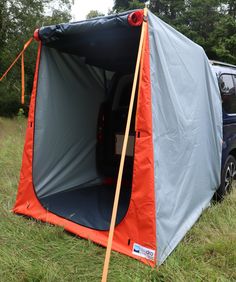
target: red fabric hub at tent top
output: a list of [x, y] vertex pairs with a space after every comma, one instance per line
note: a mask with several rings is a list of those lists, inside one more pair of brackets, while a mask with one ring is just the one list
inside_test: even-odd
[[142, 24], [143, 20], [143, 10], [138, 10], [140, 11], [131, 12], [133, 13], [129, 14], [128, 19], [129, 24], [132, 26], [140, 26]]
[[40, 41], [39, 34], [39, 29], [36, 29], [34, 32], [34, 36], [33, 36], [36, 41]]

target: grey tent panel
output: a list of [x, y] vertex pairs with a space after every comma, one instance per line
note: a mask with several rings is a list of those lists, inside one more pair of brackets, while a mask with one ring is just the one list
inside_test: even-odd
[[34, 184], [38, 197], [48, 196], [58, 192], [67, 190], [82, 184], [92, 182], [99, 177], [96, 166], [96, 148], [97, 120], [99, 108], [105, 96], [103, 71], [97, 68], [86, 65], [79, 57], [59, 52], [57, 50], [49, 48], [43, 46], [42, 48], [39, 72], [36, 108], [34, 148], [33, 173]]
[[158, 264], [162, 263], [196, 221], [202, 212], [208, 205], [220, 182], [222, 139], [222, 112], [220, 95], [216, 79], [212, 72], [207, 58], [202, 48], [172, 28], [149, 12], [148, 17], [149, 25], [151, 69], [152, 114], [153, 130], [154, 160], [156, 211], [156, 223], [158, 250]]

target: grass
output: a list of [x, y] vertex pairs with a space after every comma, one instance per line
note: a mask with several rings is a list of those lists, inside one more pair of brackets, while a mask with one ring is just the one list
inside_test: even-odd
[[[0, 278], [0, 282], [19, 281], [100, 281], [103, 264], [105, 249], [90, 242], [67, 233], [61, 228], [15, 215], [11, 211], [16, 195], [23, 145], [26, 121], [22, 119], [14, 120], [0, 118]], [[139, 262], [117, 253], [112, 253], [109, 275], [109, 281], [210, 281], [236, 281], [236, 192], [230, 195], [220, 204], [212, 205], [202, 216], [173, 253], [159, 269], [152, 269]]]

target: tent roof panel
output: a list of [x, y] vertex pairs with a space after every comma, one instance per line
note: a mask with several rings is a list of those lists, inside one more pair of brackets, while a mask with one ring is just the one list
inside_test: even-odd
[[141, 27], [130, 26], [128, 22], [128, 16], [132, 11], [123, 13], [112, 15], [113, 16], [100, 17], [90, 20], [71, 23], [66, 23], [43, 27], [39, 31], [39, 36], [43, 44], [48, 47], [57, 49], [59, 51], [78, 55], [85, 58], [86, 63], [110, 70], [117, 71], [129, 72], [133, 70], [136, 60]]

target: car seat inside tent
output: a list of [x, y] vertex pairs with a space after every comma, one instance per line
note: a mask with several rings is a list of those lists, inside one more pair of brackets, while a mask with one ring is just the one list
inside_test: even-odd
[[[131, 92], [133, 76], [137, 55], [141, 29], [140, 26], [132, 26], [127, 22], [128, 13], [117, 16], [99, 18], [88, 21], [47, 27], [40, 29], [39, 36], [42, 43], [38, 78], [34, 132], [33, 182], [37, 198], [46, 209], [55, 214], [84, 226], [99, 230], [109, 230], [111, 215], [122, 145], [125, 129]], [[131, 127], [125, 163], [117, 220], [117, 224], [122, 221], [128, 209], [131, 195], [133, 164], [133, 155], [135, 135], [135, 109], [134, 109], [131, 123]]]

